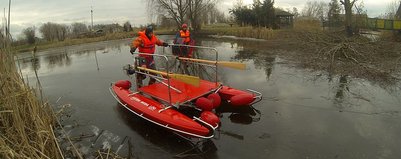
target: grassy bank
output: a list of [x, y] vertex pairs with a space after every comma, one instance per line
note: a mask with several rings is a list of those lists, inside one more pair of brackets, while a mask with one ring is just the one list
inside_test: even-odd
[[209, 34], [225, 36], [231, 36], [242, 37], [251, 38], [264, 39], [268, 40], [269, 39], [273, 39], [277, 31], [272, 30], [268, 28], [264, 28], [242, 27], [235, 26], [231, 27], [227, 24], [228, 25], [221, 25], [207, 26], [203, 27], [201, 31], [198, 32], [201, 34]]
[[55, 118], [49, 105], [41, 103], [35, 94], [35, 90], [26, 85], [20, 76], [15, 66], [14, 59], [9, 51], [0, 50], [0, 102], [0, 158], [62, 158], [55, 139], [53, 130], [55, 123]]
[[232, 36], [248, 38], [252, 38], [269, 40], [294, 38], [294, 32], [311, 31], [321, 31], [322, 29], [318, 21], [310, 20], [303, 20], [301, 21], [295, 21], [293, 28], [289, 29], [282, 29], [274, 30], [269, 28], [263, 27], [255, 27], [249, 26], [241, 27], [237, 25], [230, 26], [229, 24], [224, 24], [212, 25], [204, 26], [199, 33], [202, 34], [210, 34], [217, 35]]
[[[43, 50], [51, 48], [61, 47], [75, 45], [87, 43], [103, 41], [111, 40], [129, 38], [136, 34], [133, 32], [120, 32], [122, 33], [105, 34], [107, 35], [97, 37], [89, 38], [70, 39], [66, 39], [63, 41], [43, 42], [36, 44], [38, 50]], [[23, 52], [32, 51], [35, 45], [21, 45], [19, 46], [15, 46], [14, 49], [17, 52]]]
[[[67, 39], [63, 41], [44, 42], [38, 43], [36, 44], [37, 48], [37, 50], [45, 50], [45, 49], [61, 47], [68, 46], [77, 45], [87, 43], [103, 41], [112, 40], [122, 39], [129, 38], [133, 38], [137, 36], [137, 34], [138, 30], [136, 30], [132, 32], [123, 32], [107, 34], [103, 36], [96, 37], [90, 38]], [[15, 46], [13, 49], [17, 52], [25, 52], [32, 51], [35, 46], [36, 45], [22, 45], [18, 46]], [[159, 29], [161, 30], [157, 30], [154, 32], [158, 35], [169, 35], [176, 34], [172, 31], [167, 29]]]
[[[231, 26], [227, 24], [208, 25], [203, 27], [202, 30], [193, 34], [204, 35], [221, 35], [251, 38], [271, 40], [274, 39], [284, 39], [293, 38], [293, 31], [314, 30], [322, 30], [319, 22], [315, 21], [307, 21], [296, 21], [294, 24], [294, 28], [292, 29], [273, 30], [269, 28], [261, 27], [240, 27], [236, 25]], [[34, 45], [22, 45], [16, 46], [12, 49], [16, 52], [25, 52], [32, 51], [35, 46], [37, 46], [37, 50], [43, 50], [51, 48], [61, 47], [81, 44], [95, 42], [111, 40], [130, 38], [136, 37], [139, 30], [135, 30], [131, 32], [126, 32], [112, 33], [97, 37], [89, 38], [80, 38], [74, 39], [68, 38], [63, 41], [41, 42]], [[176, 34], [177, 30], [170, 28], [162, 28], [155, 30], [155, 35], [172, 35]]]

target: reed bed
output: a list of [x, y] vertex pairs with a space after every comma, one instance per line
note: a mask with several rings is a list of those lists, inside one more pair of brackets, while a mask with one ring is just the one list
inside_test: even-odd
[[235, 25], [231, 26], [227, 24], [213, 25], [206, 26], [202, 28], [202, 30], [198, 33], [229, 36], [235, 36], [237, 37], [252, 38], [270, 40], [278, 40], [289, 39], [294, 38], [294, 32], [313, 31], [320, 31], [323, 29], [319, 21], [313, 20], [309, 20], [298, 20], [294, 21], [293, 27], [288, 29], [278, 29], [274, 30], [270, 28], [266, 27], [258, 27], [246, 26], [242, 27]]
[[252, 38], [261, 39], [265, 39], [267, 40], [275, 38], [274, 36], [275, 36], [277, 31], [275, 31], [269, 28], [261, 27], [244, 27], [232, 26], [234, 27], [226, 26], [205, 26], [200, 33], [210, 34], [221, 35], [232, 36], [241, 37]]
[[26, 85], [17, 70], [13, 56], [10, 51], [4, 50], [0, 50], [0, 133], [0, 158], [49, 158], [54, 159], [63, 158], [62, 153], [58, 146], [57, 140], [52, 129], [56, 123], [56, 119], [49, 104], [39, 101], [35, 93], [35, 90]]

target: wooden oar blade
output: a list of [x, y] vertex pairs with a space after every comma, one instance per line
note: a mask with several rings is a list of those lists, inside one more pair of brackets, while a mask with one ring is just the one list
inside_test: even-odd
[[199, 77], [186, 75], [180, 74], [169, 74], [170, 77], [177, 80], [185, 83], [190, 84], [194, 86], [199, 87], [200, 83], [200, 79]]
[[[168, 74], [170, 78], [172, 78], [185, 83], [193, 85], [197, 87], [199, 87], [200, 83], [200, 79], [199, 77], [186, 75], [180, 74]], [[158, 74], [166, 77], [167, 75], [167, 73], [165, 72], [155, 70], [141, 67], [136, 67], [139, 69], [145, 71], [149, 71], [147, 72]]]
[[235, 69], [241, 70], [245, 70], [246, 69], [246, 65], [242, 63], [236, 62], [223, 61], [219, 61], [218, 64], [219, 65], [232, 68]]
[[184, 60], [197, 62], [209, 64], [216, 64], [216, 63], [221, 66], [228, 67], [235, 69], [244, 70], [246, 69], [246, 65], [242, 63], [237, 62], [221, 61], [217, 61], [217, 62], [215, 61], [200, 59], [187, 58], [179, 57], [180, 60]]

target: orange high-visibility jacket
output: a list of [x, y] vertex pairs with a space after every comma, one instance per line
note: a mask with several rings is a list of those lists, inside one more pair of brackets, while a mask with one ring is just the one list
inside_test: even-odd
[[146, 53], [153, 54], [155, 51], [155, 45], [161, 46], [162, 44], [163, 46], [163, 42], [161, 41], [155, 36], [153, 35], [150, 40], [146, 35], [144, 31], [140, 31], [139, 33], [138, 31], [138, 36], [132, 43], [132, 47], [138, 48], [140, 53]]
[[184, 42], [187, 43], [189, 43], [191, 39], [190, 38], [190, 31], [189, 30], [185, 30], [187, 31], [180, 30], [180, 37], [183, 38], [184, 38]]

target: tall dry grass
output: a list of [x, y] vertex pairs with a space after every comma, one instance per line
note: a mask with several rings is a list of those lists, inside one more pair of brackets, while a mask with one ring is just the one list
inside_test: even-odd
[[201, 33], [207, 34], [224, 35], [240, 37], [251, 38], [270, 40], [283, 39], [294, 38], [294, 34], [307, 31], [308, 32], [312, 31], [315, 32], [320, 32], [323, 30], [320, 22], [316, 20], [306, 19], [294, 20], [293, 28], [287, 29], [280, 29], [274, 30], [270, 28], [262, 27], [255, 27], [249, 26], [241, 27], [235, 25], [231, 26], [227, 24], [214, 25], [204, 26], [200, 32]]
[[62, 158], [61, 150], [58, 147], [57, 142], [54, 136], [53, 128], [55, 124], [55, 117], [50, 106], [39, 101], [33, 89], [26, 85], [19, 74], [15, 64], [14, 59], [10, 51], [0, 50], [0, 133], [0, 158], [49, 158], [53, 159]]
[[243, 37], [250, 38], [263, 39], [270, 40], [268, 39], [273, 39], [277, 31], [273, 30], [269, 28], [261, 27], [253, 27], [249, 26], [245, 27], [234, 26], [230, 27], [227, 23], [227, 25], [221, 26], [206, 26], [201, 29], [203, 30], [199, 32], [202, 33], [208, 34], [223, 35], [230, 36]]
[[321, 22], [319, 20], [309, 19], [298, 19], [300, 20], [295, 20], [294, 23], [293, 30], [300, 31], [322, 31], [322, 29]]

